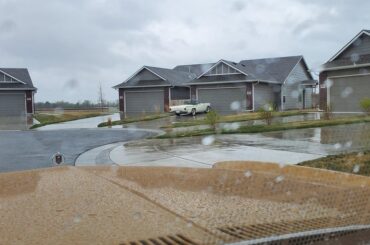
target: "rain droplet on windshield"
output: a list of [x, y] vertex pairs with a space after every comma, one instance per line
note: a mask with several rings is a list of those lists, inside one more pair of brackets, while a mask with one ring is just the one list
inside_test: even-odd
[[358, 173], [360, 170], [360, 165], [356, 164], [357, 165], [354, 165], [353, 169], [353, 173]]
[[215, 137], [213, 136], [207, 136], [202, 139], [202, 144], [204, 145], [208, 145], [206, 146], [211, 145], [214, 143], [215, 139]]
[[278, 176], [275, 178], [275, 182], [278, 183], [282, 182], [284, 180], [284, 176]]
[[252, 176], [252, 172], [250, 171], [246, 171], [244, 174], [244, 176], [248, 178]]
[[353, 90], [352, 87], [346, 87], [341, 93], [341, 97], [344, 98], [348, 97], [351, 93], [352, 95]]
[[234, 111], [236, 111], [240, 110], [241, 106], [241, 103], [239, 101], [235, 101], [230, 104], [230, 109]]

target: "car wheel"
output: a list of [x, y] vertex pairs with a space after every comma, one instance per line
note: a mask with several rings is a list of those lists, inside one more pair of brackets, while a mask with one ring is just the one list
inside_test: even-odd
[[180, 114], [181, 113], [176, 113], [176, 117], [177, 115], [179, 118]]
[[208, 113], [210, 111], [210, 107], [208, 105], [205, 112], [206, 113]]
[[194, 117], [196, 114], [196, 109], [194, 107], [191, 111], [191, 113]]

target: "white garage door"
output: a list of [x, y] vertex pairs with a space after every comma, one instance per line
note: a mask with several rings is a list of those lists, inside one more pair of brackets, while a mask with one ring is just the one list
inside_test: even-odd
[[125, 91], [126, 113], [133, 114], [145, 113], [164, 112], [164, 91], [160, 89], [155, 90], [151, 90], [129, 91]]
[[370, 98], [370, 75], [364, 76], [357, 76], [351, 77], [335, 78], [331, 79], [333, 83], [329, 90], [330, 102], [331, 108], [332, 106], [333, 111], [338, 112], [362, 112], [362, 109], [360, 105], [360, 101], [365, 98]]
[[245, 111], [247, 107], [246, 102], [246, 87], [236, 87], [234, 88], [201, 88], [197, 89], [198, 97], [198, 101], [206, 103], [211, 103], [211, 108], [221, 113], [228, 113], [238, 111]]
[[23, 93], [1, 93], [0, 91], [0, 116], [25, 116], [25, 94]]

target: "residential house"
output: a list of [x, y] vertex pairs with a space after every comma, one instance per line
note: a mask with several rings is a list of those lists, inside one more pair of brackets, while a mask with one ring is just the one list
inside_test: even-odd
[[343, 47], [326, 63], [322, 67], [319, 78], [320, 88], [320, 108], [325, 110], [329, 107], [332, 112], [355, 113], [363, 112], [359, 102], [365, 98], [370, 98], [370, 30], [362, 30], [350, 41]]
[[24, 117], [27, 115], [32, 115], [34, 112], [34, 95], [37, 90], [34, 86], [31, 78], [27, 69], [23, 68], [0, 68], [0, 117]]
[[313, 90], [316, 84], [309, 71], [303, 56], [293, 56], [289, 57], [283, 57], [248, 60], [243, 60], [238, 63], [222, 59], [215, 63], [182, 65], [177, 66], [172, 69], [144, 66], [123, 82], [113, 87], [119, 91], [119, 103], [120, 111], [124, 114], [167, 112], [170, 105], [190, 99], [211, 103], [211, 107], [221, 113], [231, 113], [249, 111], [256, 111], [267, 105], [271, 105], [280, 110], [311, 108]]

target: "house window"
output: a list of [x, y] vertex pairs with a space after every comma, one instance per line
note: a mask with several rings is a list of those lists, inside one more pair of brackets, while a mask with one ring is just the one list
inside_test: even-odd
[[287, 102], [286, 101], [286, 96], [284, 94], [283, 99], [283, 103]]

